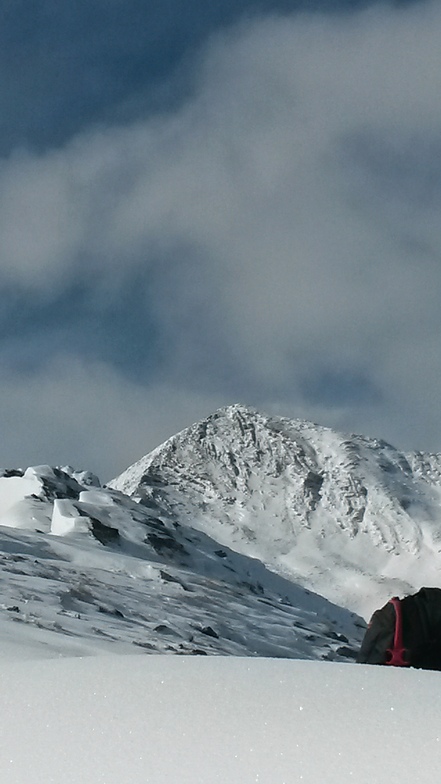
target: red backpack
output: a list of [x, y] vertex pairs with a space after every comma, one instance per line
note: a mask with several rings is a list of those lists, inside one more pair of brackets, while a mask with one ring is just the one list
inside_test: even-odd
[[379, 664], [406, 667], [410, 666], [426, 669], [441, 670], [441, 588], [422, 588], [418, 593], [402, 598], [394, 597], [383, 607], [374, 613], [368, 627], [357, 659], [358, 663]]

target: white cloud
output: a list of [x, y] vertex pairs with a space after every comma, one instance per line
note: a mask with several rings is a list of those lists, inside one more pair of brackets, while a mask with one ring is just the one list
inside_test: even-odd
[[[229, 375], [228, 393], [271, 406], [280, 398], [286, 407], [332, 424], [375, 432], [405, 444], [435, 448], [441, 437], [438, 420], [441, 359], [434, 337], [441, 329], [440, 205], [441, 93], [441, 8], [434, 1], [399, 9], [379, 6], [354, 15], [273, 17], [228, 31], [208, 45], [195, 70], [195, 93], [179, 111], [124, 128], [95, 130], [44, 156], [18, 155], [3, 163], [0, 172], [0, 230], [4, 239], [0, 270], [5, 277], [40, 294], [87, 269], [98, 286], [119, 280], [138, 266], [151, 268], [150, 303], [163, 339], [162, 373], [172, 387], [207, 390], [217, 357], [216, 381], [222, 397], [222, 374]], [[332, 368], [342, 375], [367, 376], [379, 397], [372, 405], [308, 399], [304, 382]]]

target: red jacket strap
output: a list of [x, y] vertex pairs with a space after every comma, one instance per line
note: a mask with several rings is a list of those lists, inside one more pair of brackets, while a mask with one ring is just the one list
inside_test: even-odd
[[386, 664], [394, 666], [410, 666], [410, 662], [405, 658], [406, 650], [403, 646], [402, 617], [402, 611], [400, 599], [397, 597], [393, 597], [390, 601], [394, 608], [396, 617], [393, 647], [392, 649], [388, 649], [387, 654], [389, 658], [386, 662]]

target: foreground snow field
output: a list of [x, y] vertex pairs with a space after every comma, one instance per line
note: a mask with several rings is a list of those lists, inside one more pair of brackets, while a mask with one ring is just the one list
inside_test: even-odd
[[10, 784], [191, 784], [345, 784], [434, 784], [439, 781], [441, 760], [441, 706], [439, 698], [440, 673], [322, 662], [224, 657], [118, 656], [103, 656], [27, 662], [4, 662], [0, 675], [0, 781]]
[[440, 584], [441, 455], [403, 455], [385, 442], [338, 434], [306, 422], [267, 417], [234, 405], [177, 435], [104, 488], [91, 473], [48, 466], [0, 470], [0, 784], [411, 784], [439, 784], [441, 755], [440, 673], [358, 666], [353, 663], [370, 613], [392, 595]]

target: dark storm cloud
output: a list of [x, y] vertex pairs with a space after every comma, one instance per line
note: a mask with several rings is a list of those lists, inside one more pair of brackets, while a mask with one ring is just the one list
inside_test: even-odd
[[123, 122], [181, 100], [187, 81], [175, 79], [172, 85], [167, 80], [210, 34], [244, 17], [273, 11], [314, 10], [352, 10], [367, 4], [366, 0], [203, 0], [76, 0], [65, 2], [58, 0], [4, 0], [0, 9], [0, 154], [6, 154], [19, 145], [41, 150], [62, 142], [89, 124], [116, 121]]

